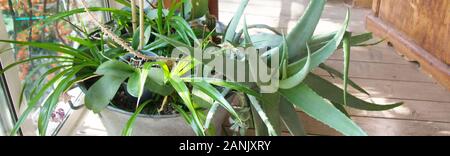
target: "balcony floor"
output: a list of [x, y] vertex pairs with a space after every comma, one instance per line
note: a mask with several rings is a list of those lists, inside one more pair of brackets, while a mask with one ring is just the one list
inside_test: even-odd
[[[358, 47], [352, 49], [350, 73], [351, 78], [372, 94], [370, 98], [360, 94], [354, 94], [359, 97], [377, 102], [384, 103], [403, 101], [404, 105], [396, 109], [382, 112], [373, 112], [349, 110], [352, 117], [369, 135], [397, 135], [401, 136], [410, 135], [450, 135], [450, 92], [426, 74], [421, 71], [419, 65], [408, 61], [385, 43], [370, 47]], [[292, 28], [305, 9], [308, 0], [252, 0], [248, 6], [246, 13], [247, 24], [267, 24], [285, 32]], [[320, 33], [334, 31], [338, 29], [345, 17], [346, 5], [340, 0], [330, 0], [316, 33]], [[105, 135], [104, 130], [99, 123], [97, 116], [91, 114], [86, 121], [77, 131], [75, 135]], [[312, 135], [340, 135], [336, 131], [307, 117], [299, 112], [302, 120], [306, 121], [306, 129]], [[350, 30], [356, 33], [365, 31], [365, 17], [371, 10], [353, 8]], [[220, 21], [228, 23], [241, 0], [220, 0]], [[342, 52], [338, 52], [325, 63], [339, 69], [343, 68]], [[338, 85], [343, 82], [335, 80], [322, 71], [314, 72], [333, 81]]]

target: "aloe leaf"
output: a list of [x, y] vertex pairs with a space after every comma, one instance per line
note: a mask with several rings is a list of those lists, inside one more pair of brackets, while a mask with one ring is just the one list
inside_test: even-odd
[[280, 115], [283, 122], [286, 127], [292, 136], [305, 136], [306, 134], [304, 127], [301, 120], [300, 120], [295, 108], [291, 103], [284, 98], [282, 98], [280, 104]]
[[[344, 77], [344, 74], [337, 70], [332, 67], [329, 66], [325, 64], [323, 64], [319, 65], [320, 68], [341, 79]], [[357, 84], [349, 78], [348, 80], [348, 84], [360, 92], [370, 96], [370, 93], [369, 93], [364, 89]]]
[[[311, 53], [309, 49], [309, 46], [307, 46], [308, 52], [307, 60], [304, 66], [299, 72], [292, 76], [286, 79], [280, 81], [280, 88], [283, 89], [289, 89], [294, 87], [300, 84], [306, 77], [312, 69], [311, 66]], [[286, 46], [283, 49], [287, 49], [287, 46]], [[285, 44], [286, 45], [286, 42]]]
[[226, 32], [224, 36], [224, 41], [233, 42], [233, 40], [235, 36], [237, 27], [238, 27], [240, 21], [245, 9], [248, 4], [249, 0], [242, 0], [241, 3], [233, 17], [233, 18], [230, 22], [230, 23], [227, 28]]
[[248, 31], [248, 29], [247, 20], [245, 16], [244, 18], [244, 26], [243, 30], [244, 36], [244, 47], [249, 47], [253, 46], [253, 43]]
[[[281, 130], [282, 126], [281, 127], [280, 108], [281, 96], [277, 93], [271, 93], [269, 94], [262, 94], [262, 96], [261, 103], [260, 103], [263, 110], [266, 114], [269, 120], [275, 131], [275, 134], [271, 134], [271, 135], [275, 135], [277, 136], [281, 134]], [[271, 132], [271, 130], [268, 131]]]
[[349, 113], [347, 111], [344, 105], [339, 104], [334, 102], [331, 102], [333, 105], [335, 107], [344, 114], [348, 117], [350, 118], [351, 117]]
[[268, 47], [270, 48], [277, 47], [283, 43], [284, 39], [281, 35], [272, 34], [264, 33], [259, 33], [251, 36], [251, 41], [252, 39], [255, 48], [260, 49], [266, 48]]
[[[253, 29], [265, 29], [270, 31], [275, 34], [273, 35], [275, 36], [282, 36], [282, 33], [276, 29], [272, 27], [265, 24], [255, 24], [253, 25], [248, 25], [247, 28], [248, 30]], [[243, 29], [237, 33], [235, 39], [234, 39], [236, 43], [239, 40], [244, 32], [244, 29]], [[277, 46], [281, 44], [281, 39], [279, 43], [279, 44], [275, 45]]]
[[214, 102], [211, 106], [209, 110], [205, 121], [205, 126], [204, 124], [205, 129], [209, 129], [209, 128], [211, 124], [211, 122], [215, 114], [220, 106], [219, 102]]
[[145, 102], [141, 105], [138, 108], [133, 114], [127, 122], [125, 126], [122, 131], [122, 135], [125, 136], [131, 136], [133, 131], [133, 127], [136, 120], [138, 116], [142, 111], [151, 101], [147, 101]]
[[322, 97], [317, 94], [305, 84], [302, 84], [294, 88], [286, 90], [280, 90], [281, 95], [283, 95], [287, 100], [295, 105], [299, 108], [304, 112], [315, 119], [333, 128], [345, 135], [354, 136], [366, 136], [367, 134], [349, 118], [342, 113], [331, 104]]
[[318, 24], [323, 11], [327, 0], [311, 0], [304, 14], [300, 19], [298, 23], [288, 35], [287, 38], [289, 50], [289, 55], [290, 61], [296, 61], [294, 60], [290, 59], [303, 54], [299, 51], [305, 48], [306, 48], [306, 43], [309, 41], [313, 34]]
[[254, 107], [249, 107], [251, 108], [252, 120], [252, 124], [254, 127], [255, 131], [255, 135], [258, 136], [267, 136], [269, 135], [268, 130], [266, 126], [263, 121]]
[[344, 91], [343, 93], [344, 105], [347, 105], [348, 84], [349, 76], [350, 55], [351, 46], [350, 43], [351, 33], [346, 33], [344, 36], [343, 40], [344, 62], [344, 68], [343, 83]]
[[[341, 96], [343, 93], [342, 89], [336, 86], [332, 83], [314, 74], [309, 74], [307, 78], [306, 78], [304, 82], [310, 87], [318, 94], [323, 97], [333, 102], [338, 103], [343, 105], [344, 103], [343, 97]], [[392, 109], [402, 105], [404, 103], [387, 104], [383, 105], [367, 102], [356, 97], [350, 94], [348, 96], [347, 106], [350, 107], [357, 109], [371, 111], [380, 111]]]
[[188, 77], [184, 78], [181, 78], [182, 80], [187, 82], [202, 81], [206, 81], [206, 82], [214, 85], [232, 89], [248, 94], [255, 97], [259, 99], [261, 99], [261, 95], [255, 91], [244, 85], [238, 83], [225, 81], [221, 79], [209, 78], [197, 77], [199, 78], [193, 77], [194, 78]]
[[193, 81], [189, 84], [191, 84], [196, 87], [203, 92], [216, 101], [220, 103], [219, 104], [240, 122], [242, 122], [242, 121], [239, 116], [236, 112], [232, 106], [218, 90], [205, 81]]
[[[336, 35], [337, 32], [331, 32], [333, 33], [322, 34], [314, 36], [313, 37], [310, 42], [309, 44], [311, 49], [311, 51], [316, 51], [324, 46], [331, 40], [332, 40], [334, 35]], [[359, 46], [363, 43], [373, 38], [373, 37], [372, 33], [364, 33], [360, 34], [351, 36], [350, 43], [351, 46]], [[338, 49], [342, 48], [343, 44], [341, 42], [340, 45], [339, 44]], [[305, 57], [304, 56], [304, 55], [297, 57], [296, 59]], [[306, 51], [306, 49], [301, 50], [304, 51]]]
[[269, 135], [274, 136], [278, 135], [275, 129], [271, 123], [269, 119], [269, 118], [264, 110], [261, 106], [259, 102], [254, 96], [248, 95], [248, 97], [250, 101], [250, 103], [256, 112], [257, 115], [258, 113], [259, 118], [263, 121], [267, 129]]
[[[209, 129], [209, 127], [214, 116], [218, 109], [220, 105], [220, 102], [216, 101], [214, 102], [212, 102], [212, 104], [210, 108], [206, 117], [205, 124], [204, 128]], [[222, 96], [226, 96], [230, 91], [230, 89], [224, 89], [221, 94]], [[221, 124], [223, 123], [218, 123]]]
[[[337, 49], [343, 38], [349, 23], [350, 16], [350, 12], [348, 10], [345, 21], [341, 29], [338, 33], [336, 33], [335, 37], [323, 47], [316, 52], [311, 56], [311, 62], [310, 69], [313, 69], [317, 67], [322, 63], [326, 61], [335, 51]], [[288, 75], [293, 75], [302, 69], [308, 60], [306, 59], [305, 58], [293, 63], [288, 66]]]

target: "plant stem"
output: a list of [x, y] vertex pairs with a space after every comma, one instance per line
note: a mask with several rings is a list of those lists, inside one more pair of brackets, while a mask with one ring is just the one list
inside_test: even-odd
[[136, 0], [131, 0], [131, 4], [132, 18], [132, 24], [133, 32], [136, 32], [137, 28], [137, 23], [136, 8]]
[[88, 8], [88, 7], [85, 0], [81, 0], [81, 3], [84, 8], [85, 12], [86, 11], [88, 18], [90, 18], [94, 24], [98, 26], [102, 32], [110, 38], [115, 42], [121, 46], [125, 50], [139, 58], [146, 60], [154, 60], [169, 61], [178, 60], [178, 58], [169, 58], [157, 56], [150, 56], [144, 55], [134, 50], [129, 44], [129, 43], [124, 40], [115, 34], [109, 29], [104, 25], [99, 22], [91, 12]]
[[168, 96], [165, 96], [162, 103], [161, 107], [158, 109], [158, 113], [161, 113], [164, 109], [165, 106], [168, 102]]
[[138, 50], [142, 50], [144, 46], [145, 39], [144, 32], [145, 31], [144, 26], [145, 28], [144, 17], [145, 13], [144, 12], [144, 0], [139, 0], [139, 4], [140, 14], [139, 18], [140, 38], [139, 46]]

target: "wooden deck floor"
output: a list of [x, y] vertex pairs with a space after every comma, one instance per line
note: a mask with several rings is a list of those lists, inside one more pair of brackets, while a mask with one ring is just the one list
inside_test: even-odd
[[[406, 60], [391, 47], [385, 43], [370, 47], [360, 47], [352, 49], [350, 73], [351, 78], [372, 94], [370, 98], [363, 95], [356, 94], [357, 96], [380, 103], [404, 101], [404, 105], [393, 110], [381, 112], [373, 112], [350, 110], [353, 119], [370, 135], [397, 135], [401, 136], [410, 135], [450, 135], [450, 92], [440, 85], [434, 80], [426, 74], [421, 71], [419, 65]], [[260, 23], [267, 24], [280, 30], [287, 32], [293, 27], [303, 12], [309, 0], [252, 0], [249, 4], [245, 14], [249, 25]], [[317, 33], [334, 31], [338, 29], [344, 19], [347, 6], [340, 0], [330, 0], [322, 19], [317, 30]], [[307, 122], [306, 128], [309, 133], [315, 135], [338, 135], [340, 134], [324, 125], [317, 122], [299, 112], [301, 119]], [[356, 33], [365, 31], [365, 16], [370, 13], [370, 10], [362, 9], [352, 9], [352, 18], [350, 30]], [[220, 0], [219, 4], [220, 12], [220, 20], [226, 23], [230, 20], [239, 4], [240, 0]], [[342, 69], [343, 64], [342, 59], [342, 52], [339, 52], [326, 62], [329, 65]], [[334, 80], [325, 73], [320, 71], [315, 72], [335, 82], [339, 85], [340, 81]]]

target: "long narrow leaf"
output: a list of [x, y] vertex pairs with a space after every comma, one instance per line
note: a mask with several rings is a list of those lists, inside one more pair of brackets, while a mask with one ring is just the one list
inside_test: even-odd
[[[264, 110], [261, 106], [258, 101], [254, 96], [248, 95], [248, 97], [252, 106], [252, 109], [253, 107], [260, 118], [264, 123], [265, 124], [268, 131], [269, 135], [276, 136], [277, 134], [276, 130], [275, 129], [271, 123], [267, 115]], [[255, 113], [254, 115], [256, 115]]]
[[280, 115], [283, 122], [286, 127], [289, 131], [291, 135], [296, 136], [305, 136], [306, 134], [304, 127], [301, 120], [300, 120], [295, 108], [291, 103], [284, 98], [281, 99], [280, 108]]
[[[316, 68], [317, 67], [328, 59], [335, 51], [337, 49], [343, 38], [349, 23], [350, 16], [350, 12], [348, 10], [345, 21], [341, 29], [340, 30], [331, 41], [327, 43], [324, 47], [320, 49], [312, 55], [310, 69]], [[288, 66], [288, 75], [293, 75], [295, 74], [302, 69], [306, 63], [308, 59], [302, 59], [298, 61], [293, 63]]]
[[[344, 77], [344, 74], [337, 70], [332, 67], [329, 66], [325, 64], [323, 64], [319, 65], [320, 68], [341, 79]], [[370, 93], [369, 93], [364, 89], [357, 84], [349, 78], [348, 80], [348, 84], [360, 92], [370, 96]]]
[[[311, 0], [305, 12], [301, 18], [298, 23], [288, 35], [287, 37], [289, 50], [289, 58], [294, 58], [299, 55], [303, 55], [300, 53], [302, 49], [306, 48], [306, 43], [309, 41], [313, 34], [322, 14], [325, 5], [327, 1], [328, 0]], [[292, 60], [290, 61], [296, 61], [294, 60], [290, 59]]]
[[147, 101], [145, 102], [141, 105], [138, 108], [133, 114], [127, 122], [125, 126], [122, 131], [122, 135], [125, 136], [131, 136], [133, 131], [133, 127], [136, 120], [138, 116], [142, 111], [151, 101]]
[[337, 109], [330, 103], [322, 97], [318, 95], [311, 89], [305, 84], [302, 84], [294, 88], [286, 90], [280, 90], [281, 94], [289, 101], [298, 107], [304, 112], [315, 119], [335, 129], [345, 135], [354, 136], [363, 136], [368, 135], [350, 119]]
[[189, 84], [191, 84], [196, 87], [203, 92], [216, 101], [224, 108], [233, 116], [240, 122], [242, 122], [242, 121], [239, 116], [233, 108], [232, 106], [218, 90], [205, 81], [194, 81]]
[[224, 41], [232, 42], [235, 36], [237, 27], [240, 21], [244, 11], [249, 1], [250, 0], [242, 0], [241, 3], [227, 28], [224, 38]]
[[344, 68], [343, 83], [344, 91], [343, 93], [344, 105], [347, 105], [348, 87], [349, 72], [350, 58], [350, 54], [351, 44], [350, 46], [351, 33], [347, 33], [344, 35], [343, 42], [344, 60]]
[[[341, 96], [343, 93], [342, 89], [336, 86], [332, 83], [314, 74], [310, 74], [305, 80], [305, 83], [310, 87], [318, 94], [323, 97], [333, 102], [338, 103], [343, 105], [344, 103], [343, 97]], [[350, 94], [348, 96], [347, 106], [358, 109], [372, 111], [380, 111], [392, 109], [402, 105], [404, 103], [387, 104], [383, 105], [367, 102], [356, 97]]]

